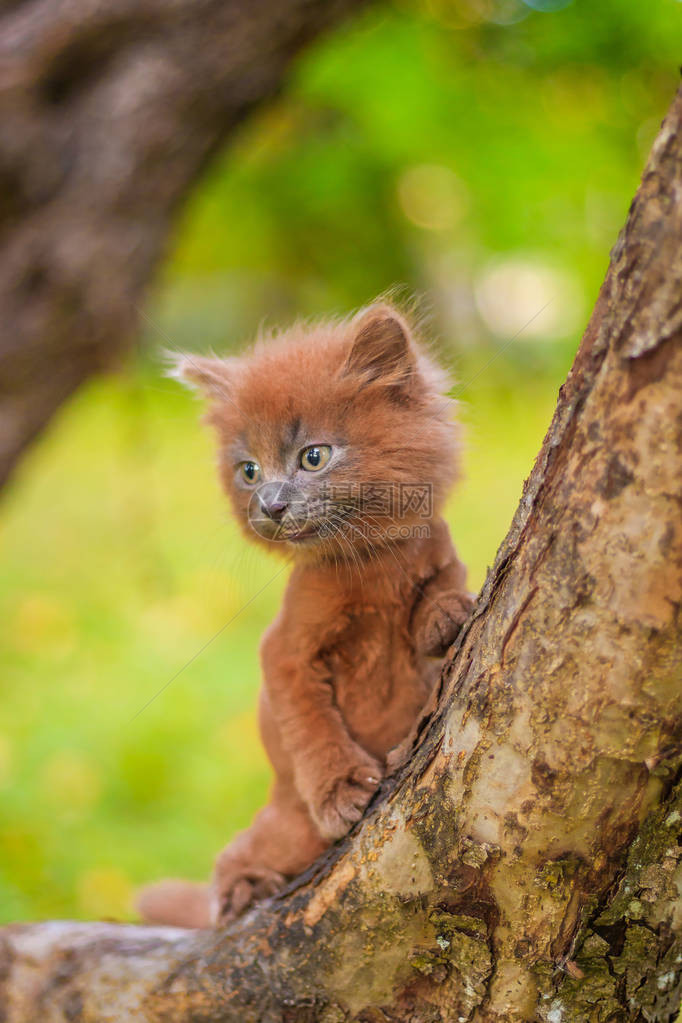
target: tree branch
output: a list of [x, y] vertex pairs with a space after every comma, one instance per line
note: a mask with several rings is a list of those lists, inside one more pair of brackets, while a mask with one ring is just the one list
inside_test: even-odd
[[[682, 968], [670, 924], [682, 910], [671, 879], [678, 868], [679, 811], [670, 785], [682, 762], [682, 699], [679, 622], [682, 593], [682, 354], [680, 317], [682, 305], [682, 91], [676, 98], [657, 139], [582, 343], [516, 515], [477, 604], [445, 666], [440, 704], [411, 759], [350, 837], [280, 896], [261, 904], [224, 932], [191, 932], [99, 924], [50, 924], [8, 927], [4, 932], [3, 985], [6, 1023], [34, 1020], [260, 1021], [301, 1020], [528, 1021], [667, 1019], [641, 992], [660, 985], [649, 971], [665, 967], [667, 1005], [672, 1004]], [[610, 944], [626, 937], [638, 910], [630, 905], [625, 870], [648, 907], [639, 914], [659, 952], [642, 958], [644, 976], [632, 974], [632, 956]], [[571, 988], [591, 958], [611, 977], [606, 1014]], [[626, 866], [628, 850], [648, 814], [648, 820]]]

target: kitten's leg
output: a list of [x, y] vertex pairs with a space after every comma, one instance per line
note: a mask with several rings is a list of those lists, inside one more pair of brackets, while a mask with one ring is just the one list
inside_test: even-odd
[[411, 624], [411, 631], [417, 651], [425, 656], [442, 657], [456, 637], [462, 625], [468, 617], [474, 603], [474, 598], [465, 589], [465, 567], [455, 559], [427, 583], [421, 597], [414, 608]]
[[359, 820], [383, 776], [383, 764], [353, 740], [335, 703], [332, 685], [320, 665], [303, 667], [297, 662], [278, 662], [273, 656], [265, 664], [266, 683], [262, 705], [263, 734], [270, 757], [277, 771], [278, 759], [267, 739], [270, 728], [277, 734], [277, 744], [293, 777], [295, 790], [307, 809], [316, 829], [329, 843], [343, 836]]
[[271, 802], [257, 814], [251, 826], [240, 834], [217, 856], [211, 885], [179, 880], [164, 880], [142, 890], [137, 897], [137, 908], [145, 922], [187, 927], [208, 927], [225, 923], [242, 913], [253, 902], [273, 894], [290, 878], [301, 872], [315, 860], [328, 845], [314, 826], [306, 808], [282, 783], [275, 783]]
[[[426, 586], [413, 611], [411, 623], [411, 631], [417, 651], [424, 656], [442, 658], [453, 641], [473, 608], [475, 598], [464, 589], [466, 570], [458, 560], [454, 560], [432, 578]], [[438, 699], [438, 685], [434, 684], [409, 733], [403, 741], [387, 754], [387, 773], [392, 774], [408, 759], [413, 750], [425, 718], [429, 718], [436, 712]]]
[[203, 883], [172, 879], [167, 879], [145, 887], [138, 893], [135, 901], [137, 910], [145, 923], [194, 928], [206, 928], [211, 926], [209, 885]]
[[211, 917], [213, 924], [225, 923], [242, 913], [252, 902], [273, 894], [290, 878], [305, 870], [329, 845], [320, 835], [307, 809], [294, 792], [282, 783], [278, 781], [274, 786], [271, 802], [257, 814], [250, 828], [238, 835], [217, 857], [210, 891]]

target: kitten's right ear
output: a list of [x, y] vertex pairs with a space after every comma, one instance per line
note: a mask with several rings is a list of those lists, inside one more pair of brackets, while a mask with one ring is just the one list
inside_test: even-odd
[[375, 303], [359, 315], [353, 322], [355, 333], [344, 371], [360, 380], [361, 385], [376, 382], [392, 388], [402, 389], [408, 386], [416, 368], [415, 357], [410, 343], [409, 328], [399, 313], [386, 303]]
[[200, 392], [206, 397], [218, 400], [222, 399], [231, 400], [233, 370], [229, 359], [193, 355], [175, 352], [166, 352], [168, 367], [166, 375], [178, 380], [191, 388]]

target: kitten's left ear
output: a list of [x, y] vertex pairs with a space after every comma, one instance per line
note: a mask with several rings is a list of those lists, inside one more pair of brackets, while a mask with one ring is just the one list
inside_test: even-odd
[[375, 381], [391, 387], [406, 387], [416, 369], [415, 357], [409, 338], [409, 328], [396, 311], [388, 305], [377, 304], [364, 311], [353, 324], [354, 337], [345, 368], [346, 372], [360, 378], [361, 382], [367, 384]]
[[167, 375], [202, 393], [206, 397], [216, 400], [230, 400], [232, 369], [229, 359], [225, 359], [173, 352], [167, 352], [169, 366]]

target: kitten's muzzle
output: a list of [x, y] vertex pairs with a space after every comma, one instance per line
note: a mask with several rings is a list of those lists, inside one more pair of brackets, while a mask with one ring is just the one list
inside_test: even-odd
[[287, 484], [279, 482], [265, 483], [257, 492], [257, 497], [260, 508], [264, 516], [271, 519], [276, 522], [281, 521], [289, 507], [289, 499], [290, 495], [287, 492]]
[[308, 503], [300, 490], [288, 481], [268, 481], [260, 486], [253, 493], [249, 502], [248, 519], [251, 526], [262, 538], [271, 541], [285, 541], [303, 532], [309, 524]]

